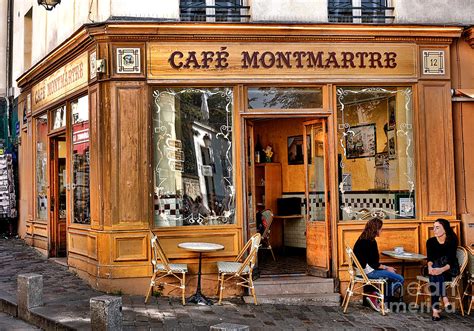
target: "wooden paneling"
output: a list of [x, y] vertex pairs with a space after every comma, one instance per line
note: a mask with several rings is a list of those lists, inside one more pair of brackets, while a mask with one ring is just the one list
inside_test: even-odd
[[113, 247], [112, 252], [114, 252], [113, 262], [134, 261], [144, 261], [148, 260], [148, 236], [141, 234], [136, 234], [134, 235], [115, 235], [113, 239]]
[[[420, 253], [419, 236], [420, 223], [408, 221], [401, 223], [384, 223], [380, 237], [376, 239], [378, 244], [379, 252], [386, 250], [392, 250], [397, 246], [403, 246], [406, 251]], [[365, 227], [365, 222], [344, 224], [344, 222], [340, 222], [338, 225], [338, 247], [339, 267], [347, 266], [347, 256], [345, 252], [345, 245], [348, 244], [352, 248]], [[386, 257], [381, 257], [382, 262], [390, 259]]]
[[325, 222], [313, 221], [308, 223], [306, 236], [308, 237], [306, 251], [307, 249], [307, 260], [311, 262], [312, 265], [321, 266], [324, 268], [330, 268], [327, 264], [328, 257], [326, 253], [328, 250], [327, 248], [328, 242], [326, 226]]
[[419, 84], [420, 98], [420, 106], [419, 117], [420, 133], [419, 138], [420, 163], [422, 179], [421, 187], [418, 191], [422, 196], [422, 213], [423, 219], [431, 219], [439, 217], [451, 218], [455, 217], [454, 167], [452, 119], [452, 115], [450, 97], [450, 82], [422, 82]]
[[111, 156], [112, 160], [110, 176], [112, 192], [112, 215], [114, 224], [126, 225], [133, 223], [136, 229], [138, 223], [142, 223], [141, 227], [148, 227], [148, 218], [150, 207], [149, 198], [147, 193], [148, 182], [147, 178], [149, 157], [147, 153], [150, 141], [148, 126], [149, 120], [147, 102], [146, 85], [142, 83], [130, 82], [113, 84], [111, 96], [112, 103], [111, 110]]
[[89, 233], [87, 230], [83, 230], [73, 229], [69, 226], [68, 241], [68, 248], [69, 252], [80, 255], [90, 258], [97, 259], [97, 239], [93, 233]]
[[99, 85], [97, 84], [89, 88], [89, 102], [90, 124], [89, 128], [90, 132], [90, 199], [91, 221], [91, 228], [98, 229], [103, 225], [102, 212], [102, 202], [103, 198], [102, 191], [101, 175], [100, 171], [101, 167], [101, 159], [100, 130], [101, 132], [100, 121], [101, 116], [100, 112], [99, 95]]

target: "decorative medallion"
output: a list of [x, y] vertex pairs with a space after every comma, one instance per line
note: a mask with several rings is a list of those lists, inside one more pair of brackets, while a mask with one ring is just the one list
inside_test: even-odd
[[140, 48], [117, 48], [117, 73], [141, 73], [140, 66]]
[[422, 50], [423, 58], [423, 74], [445, 75], [445, 58], [444, 51], [432, 50]]
[[96, 77], [97, 73], [97, 55], [96, 51], [94, 51], [90, 53], [89, 57], [90, 79], [94, 79]]

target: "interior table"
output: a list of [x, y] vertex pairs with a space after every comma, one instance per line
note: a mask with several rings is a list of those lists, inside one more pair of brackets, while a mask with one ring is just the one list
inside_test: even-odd
[[194, 303], [202, 305], [213, 305], [212, 301], [204, 296], [201, 291], [201, 274], [202, 254], [205, 253], [212, 252], [224, 249], [224, 245], [212, 243], [202, 242], [184, 242], [178, 244], [178, 247], [186, 250], [199, 253], [198, 281], [195, 294], [188, 298], [187, 303]]
[[401, 265], [402, 267], [401, 274], [404, 278], [405, 276], [404, 271], [405, 267], [405, 263], [406, 261], [411, 262], [419, 262], [424, 260], [428, 257], [426, 256], [421, 254], [408, 252], [396, 253], [396, 252], [392, 250], [388, 250], [386, 251], [382, 251], [382, 254], [391, 257], [395, 259], [401, 260]]

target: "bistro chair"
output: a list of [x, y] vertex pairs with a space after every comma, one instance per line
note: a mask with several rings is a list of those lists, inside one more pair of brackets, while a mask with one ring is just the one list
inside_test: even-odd
[[[242, 249], [234, 261], [230, 262], [222, 262], [224, 261], [217, 262], [218, 274], [218, 279], [219, 305], [222, 302], [223, 292], [225, 288], [225, 282], [231, 281], [235, 281], [237, 285], [244, 287], [249, 288], [254, 300], [255, 305], [258, 305], [252, 277], [253, 269], [256, 263], [257, 255], [261, 239], [260, 233], [255, 233], [249, 240]], [[248, 250], [250, 250], [246, 258], [241, 262], [245, 255]]]
[[[342, 303], [343, 312], [346, 313], [349, 302], [354, 293], [367, 297], [371, 297], [380, 300], [380, 310], [382, 315], [386, 315], [385, 314], [384, 291], [386, 280], [381, 278], [375, 279], [369, 279], [350, 246], [346, 245], [346, 252], [349, 260], [348, 263], [348, 270], [350, 278], [348, 287]], [[364, 287], [369, 286], [375, 289], [378, 294], [368, 293], [364, 293]]]
[[469, 305], [467, 314], [470, 315], [472, 307], [473, 307], [474, 303], [474, 293], [473, 289], [474, 285], [474, 252], [473, 248], [467, 247], [467, 251], [469, 255], [469, 269], [467, 273], [468, 275], [468, 280], [467, 285], [465, 291], [463, 295], [463, 301], [466, 296], [470, 297]]
[[260, 249], [265, 249], [270, 250], [271, 253], [274, 261], [276, 261], [276, 259], [270, 243], [270, 240], [271, 226], [273, 222], [273, 214], [271, 210], [270, 209], [266, 209], [260, 214], [262, 214], [262, 218], [266, 221], [267, 225], [262, 235], [261, 243], [262, 242]]
[[[456, 295], [452, 296], [447, 296], [453, 298], [458, 301], [462, 316], [464, 316], [464, 311], [462, 303], [461, 291], [459, 287], [462, 285], [461, 282], [462, 277], [468, 262], [468, 253], [464, 247], [458, 246], [457, 249], [456, 254], [460, 269], [459, 275], [455, 277], [451, 281], [445, 282], [446, 288], [446, 294], [448, 294], [448, 290], [452, 289]], [[418, 283], [415, 303], [418, 307], [419, 296], [431, 296], [429, 289], [429, 277], [421, 275], [417, 276]]]
[[[152, 255], [153, 275], [150, 282], [150, 285], [146, 294], [145, 303], [147, 303], [154, 287], [158, 284], [167, 285], [181, 289], [182, 293], [182, 304], [185, 305], [185, 276], [188, 270], [187, 268], [187, 264], [174, 264], [170, 263], [163, 250], [156, 235], [152, 234], [151, 239]], [[179, 286], [173, 283], [164, 282], [159, 283], [157, 282], [161, 279], [166, 277], [169, 276], [176, 278], [179, 282]]]

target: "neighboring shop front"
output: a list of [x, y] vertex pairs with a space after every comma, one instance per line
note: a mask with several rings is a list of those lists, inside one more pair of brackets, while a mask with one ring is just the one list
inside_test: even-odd
[[[198, 257], [177, 247], [181, 241], [208, 241], [225, 245], [225, 250], [206, 255], [203, 274], [215, 274], [215, 261], [234, 258], [248, 237], [257, 230], [257, 212], [270, 207], [277, 214], [283, 214], [280, 204], [300, 200], [299, 209], [281, 217], [272, 237], [275, 248], [297, 248], [304, 254], [305, 268], [310, 274], [338, 278], [347, 281], [345, 243], [352, 246], [369, 216], [376, 215], [386, 219], [379, 250], [402, 246], [413, 252], [424, 252], [424, 243], [437, 216], [456, 220], [450, 86], [450, 42], [461, 34], [460, 28], [403, 26], [390, 27], [318, 25], [148, 24], [111, 24], [86, 28], [18, 79], [23, 91], [19, 109], [25, 109], [22, 136], [23, 149], [21, 173], [33, 183], [22, 196], [23, 223], [28, 243], [47, 251], [50, 256], [67, 255], [69, 265], [100, 289], [144, 293], [151, 274], [150, 230], [157, 234], [170, 260], [190, 264], [190, 279], [194, 279]], [[202, 283], [205, 290], [215, 289], [214, 276]], [[56, 62], [65, 53], [70, 61]], [[459, 233], [459, 222], [454, 221], [455, 230]]]

